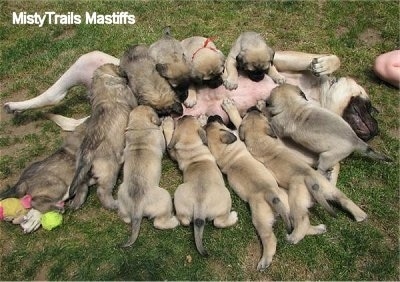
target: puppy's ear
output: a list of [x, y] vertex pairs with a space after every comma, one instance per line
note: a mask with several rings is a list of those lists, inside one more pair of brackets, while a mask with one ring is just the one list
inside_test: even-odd
[[157, 114], [153, 115], [151, 118], [151, 122], [156, 125], [159, 126], [161, 125], [161, 120], [158, 116]]
[[220, 130], [221, 134], [220, 137], [220, 141], [225, 144], [230, 144], [234, 143], [237, 139], [237, 137], [232, 133], [226, 130], [222, 129]]
[[244, 142], [245, 140], [245, 133], [243, 129], [242, 125], [240, 125], [238, 131], [240, 140]]
[[206, 132], [201, 126], [198, 130], [198, 133], [201, 139], [203, 144], [206, 145], [208, 145], [207, 136], [206, 137]]
[[156, 69], [159, 74], [164, 77], [165, 76], [167, 75], [168, 68], [168, 64], [164, 64], [158, 63], [156, 65]]
[[266, 129], [266, 134], [269, 136], [273, 138], [277, 138], [277, 137], [272, 128], [268, 125], [267, 127], [266, 125], [265, 131]]

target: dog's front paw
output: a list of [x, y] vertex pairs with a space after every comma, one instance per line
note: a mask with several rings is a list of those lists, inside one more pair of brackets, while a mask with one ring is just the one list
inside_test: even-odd
[[284, 84], [286, 82], [286, 78], [283, 76], [279, 74], [278, 74], [273, 77], [271, 77], [275, 83], [280, 84]]
[[174, 129], [174, 119], [173, 121], [172, 117], [168, 116], [167, 117], [166, 116], [162, 122], [162, 126], [161, 124], [163, 131], [168, 131], [172, 132]]
[[226, 112], [228, 112], [235, 109], [236, 107], [234, 100], [230, 98], [225, 98], [222, 103], [221, 105], [222, 109]]
[[185, 107], [190, 108], [194, 107], [197, 103], [197, 99], [189, 96], [184, 102]]
[[197, 118], [201, 125], [202, 126], [206, 125], [207, 123], [208, 116], [204, 114], [202, 114]]
[[261, 272], [266, 270], [268, 268], [272, 261], [270, 260], [272, 259], [269, 259], [262, 257], [257, 266], [257, 270]]
[[340, 61], [338, 57], [334, 55], [326, 55], [328, 56], [323, 56], [319, 58], [314, 58], [311, 63], [310, 67], [310, 71], [316, 76], [327, 75], [331, 74], [335, 71], [340, 67]]
[[41, 220], [42, 214], [41, 212], [37, 210], [32, 208], [27, 214], [27, 215], [24, 216], [23, 221], [20, 225], [25, 233], [30, 233], [38, 229], [41, 225]]
[[235, 79], [235, 81], [231, 79], [225, 79], [223, 83], [226, 89], [230, 90], [234, 90], [237, 89], [238, 85], [238, 83]]
[[298, 234], [294, 234], [294, 232], [290, 233], [292, 234], [288, 234], [286, 235], [286, 239], [289, 243], [294, 244], [296, 244], [304, 238], [304, 235], [300, 236]]

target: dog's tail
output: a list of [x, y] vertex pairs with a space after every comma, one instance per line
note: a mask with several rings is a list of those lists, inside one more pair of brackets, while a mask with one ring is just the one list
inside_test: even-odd
[[203, 256], [208, 256], [208, 252], [206, 250], [203, 245], [203, 233], [205, 225], [205, 218], [202, 212], [198, 211], [195, 206], [193, 225], [194, 227], [194, 234], [196, 247], [199, 253]]
[[321, 189], [321, 185], [322, 185], [318, 179], [318, 178], [322, 178], [325, 177], [321, 175], [316, 171], [315, 171], [310, 168], [310, 170], [307, 174], [305, 178], [305, 184], [309, 192], [313, 197], [331, 216], [336, 217], [337, 215], [335, 211], [332, 207], [327, 201]]
[[376, 151], [370, 146], [366, 143], [360, 139], [360, 140], [359, 144], [357, 148], [360, 153], [364, 155], [373, 159], [382, 161], [387, 162], [392, 162], [393, 160], [389, 157], [382, 153]]
[[274, 211], [278, 213], [283, 220], [284, 221], [287, 232], [290, 233], [292, 232], [292, 225], [290, 219], [290, 211], [284, 204], [284, 203], [279, 194], [273, 191], [268, 193], [265, 196], [265, 200], [267, 201]]
[[[107, 123], [106, 118], [101, 110], [98, 112], [93, 114], [90, 118], [89, 123], [86, 129], [85, 136], [78, 151], [78, 155], [76, 168], [74, 176], [70, 186], [69, 193], [70, 197], [72, 197], [76, 194], [78, 187], [80, 187], [82, 183], [88, 179], [88, 174], [90, 170], [95, 156], [96, 150], [104, 139], [105, 135], [104, 133], [104, 129], [109, 127], [103, 125]], [[92, 119], [96, 121], [96, 124], [91, 124]]]
[[138, 216], [136, 215], [131, 217], [131, 224], [132, 232], [128, 239], [128, 241], [122, 246], [125, 247], [129, 247], [135, 242], [138, 237], [140, 229], [142, 218], [142, 216]]
[[22, 196], [23, 195], [19, 195], [17, 188], [17, 185], [10, 187], [9, 185], [6, 189], [6, 190], [0, 193], [0, 200], [2, 200], [6, 198], [18, 198]]

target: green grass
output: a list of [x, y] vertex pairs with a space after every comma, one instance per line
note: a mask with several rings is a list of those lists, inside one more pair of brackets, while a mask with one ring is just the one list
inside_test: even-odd
[[[399, 105], [399, 91], [376, 79], [372, 71], [373, 59], [381, 53], [397, 48], [399, 40], [399, 6], [397, 1], [87, 1], [53, 1], [1, 1], [0, 6], [0, 103], [36, 97], [55, 82], [80, 55], [93, 50], [100, 50], [118, 57], [133, 43], [152, 43], [159, 37], [164, 26], [171, 25], [175, 38], [180, 39], [194, 35], [217, 36], [216, 44], [226, 55], [233, 42], [241, 31], [250, 30], [261, 32], [275, 49], [337, 54], [343, 63], [337, 74], [353, 76], [367, 91], [373, 103], [379, 110], [380, 135], [371, 142], [373, 146], [391, 156], [395, 161], [390, 164], [380, 163], [355, 155], [343, 161], [338, 186], [369, 214], [367, 222], [356, 223], [343, 212], [336, 218], [331, 218], [318, 206], [311, 210], [311, 222], [327, 224], [327, 234], [307, 237], [297, 245], [286, 244], [284, 227], [281, 221], [277, 221], [275, 231], [278, 241], [278, 248], [272, 264], [263, 274], [254, 270], [261, 254], [260, 243], [252, 224], [248, 206], [232, 193], [233, 207], [239, 214], [239, 223], [230, 229], [216, 229], [209, 222], [205, 230], [204, 243], [211, 255], [207, 258], [200, 257], [195, 248], [192, 228], [181, 226], [173, 230], [163, 231], [154, 229], [150, 220], [143, 220], [139, 237], [131, 248], [123, 249], [119, 247], [128, 237], [131, 228], [120, 220], [116, 214], [102, 208], [93, 189], [81, 210], [65, 212], [63, 225], [52, 231], [40, 230], [25, 236], [19, 227], [4, 222], [0, 222], [0, 280], [263, 280], [399, 280], [399, 133], [398, 129]], [[84, 87], [71, 88], [67, 97], [58, 106], [29, 111], [13, 116], [1, 112], [0, 133], [0, 190], [15, 183], [23, 169], [30, 163], [46, 157], [60, 145], [63, 133], [42, 115], [47, 112], [57, 113], [77, 118], [85, 116], [89, 111]], [[66, 13], [70, 11], [82, 15], [86, 12], [108, 13], [126, 11], [136, 16], [136, 25], [73, 25], [17, 26], [11, 24], [11, 15], [13, 11]], [[183, 180], [175, 163], [165, 157], [161, 185], [172, 193]], [[371, 34], [371, 39], [363, 40], [364, 33]]]

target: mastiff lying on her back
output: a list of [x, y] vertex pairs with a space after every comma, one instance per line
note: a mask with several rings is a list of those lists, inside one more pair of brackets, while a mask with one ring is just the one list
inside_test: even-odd
[[[291, 51], [276, 51], [272, 63], [288, 83], [298, 85], [309, 99], [341, 116], [347, 121], [359, 137], [366, 141], [378, 134], [378, 124], [372, 115], [374, 109], [366, 91], [351, 78], [345, 77], [339, 79], [329, 76], [340, 67], [340, 59], [334, 55], [313, 54]], [[198, 99], [196, 105], [192, 108], [183, 108], [184, 114], [198, 116], [202, 114], [210, 115], [219, 115], [223, 118], [224, 122], [228, 122], [228, 117], [221, 107], [222, 101], [226, 98], [233, 99], [242, 115], [252, 106], [256, 105], [258, 100], [264, 100], [270, 95], [270, 91], [277, 86], [269, 76], [265, 76], [263, 80], [256, 82], [242, 76], [238, 76], [238, 89], [230, 91], [223, 86], [213, 89], [206, 87], [198, 89]], [[95, 51], [81, 56], [48, 90], [35, 98], [19, 102], [8, 102], [4, 106], [8, 112], [17, 112], [32, 108], [58, 104], [67, 93], [68, 89], [77, 84], [83, 84], [90, 89], [93, 73], [96, 68], [105, 63], [119, 64], [119, 59], [99, 51]], [[158, 69], [163, 70], [165, 66], [160, 65]], [[72, 122], [71, 126], [76, 126], [76, 122]], [[164, 78], [169, 76], [161, 74]]]

